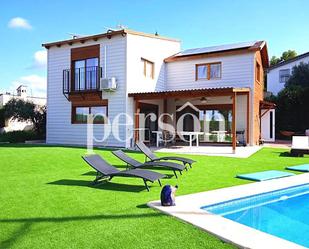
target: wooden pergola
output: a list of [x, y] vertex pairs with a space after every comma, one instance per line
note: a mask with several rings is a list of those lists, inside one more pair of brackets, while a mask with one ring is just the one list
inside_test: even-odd
[[167, 111], [167, 99], [174, 98], [179, 98], [177, 99], [186, 98], [211, 97], [216, 97], [227, 96], [231, 97], [232, 101], [232, 144], [233, 152], [235, 152], [237, 143], [236, 136], [236, 104], [237, 96], [242, 95], [246, 95], [247, 99], [247, 119], [246, 121], [247, 135], [246, 139], [249, 144], [249, 136], [250, 124], [249, 120], [250, 108], [250, 88], [241, 88], [226, 87], [222, 88], [205, 88], [186, 90], [177, 90], [161, 91], [149, 92], [129, 93], [128, 96], [134, 98], [135, 104], [135, 122], [135, 139], [138, 140], [138, 133], [139, 123], [140, 103], [141, 100], [152, 100], [163, 99], [163, 112], [166, 113]]

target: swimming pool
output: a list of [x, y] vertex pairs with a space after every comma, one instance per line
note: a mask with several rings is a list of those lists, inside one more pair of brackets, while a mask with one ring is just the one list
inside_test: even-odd
[[228, 219], [250, 227], [301, 245], [309, 248], [309, 239], [307, 235], [309, 234], [309, 184], [303, 184], [301, 185], [295, 186], [269, 192], [222, 202], [211, 205], [203, 206], [202, 209], [214, 214], [216, 214]]

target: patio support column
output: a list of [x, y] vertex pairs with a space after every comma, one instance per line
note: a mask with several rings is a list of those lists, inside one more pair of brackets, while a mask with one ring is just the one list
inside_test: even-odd
[[237, 95], [235, 91], [232, 96], [232, 103], [233, 101], [232, 108], [232, 148], [234, 154], [236, 151], [236, 97]]
[[135, 134], [134, 139], [135, 137], [135, 142], [138, 142], [139, 138], [139, 118], [140, 110], [139, 101], [137, 100], [135, 100], [135, 113], [134, 111], [135, 119], [135, 124], [134, 122], [135, 128], [134, 126], [135, 130]]

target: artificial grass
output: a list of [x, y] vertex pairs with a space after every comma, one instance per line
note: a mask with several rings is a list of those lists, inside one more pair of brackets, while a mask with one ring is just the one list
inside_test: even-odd
[[[174, 218], [160, 213], [149, 208], [145, 205], [148, 201], [159, 199], [160, 189], [158, 183], [150, 184], [151, 188], [149, 193], [145, 190], [142, 180], [129, 178], [114, 178], [112, 182], [107, 183], [96, 186], [91, 186], [94, 174], [90, 167], [80, 158], [87, 150], [80, 148], [22, 145], [0, 145], [0, 248], [174, 248], [234, 248], [234, 247], [201, 230]], [[235, 185], [249, 183], [234, 177], [238, 174], [254, 172], [272, 169], [283, 170], [287, 166], [309, 163], [309, 157], [299, 158], [289, 157], [284, 149], [265, 148], [247, 159], [199, 156], [189, 156], [197, 161], [193, 168], [183, 174], [178, 180], [173, 177], [163, 180], [163, 184], [177, 184], [179, 188], [177, 195], [187, 194]], [[124, 168], [123, 164], [107, 150], [95, 150], [110, 162], [120, 168]], [[138, 153], [130, 154], [140, 160], [144, 159], [143, 155]], [[172, 175], [170, 171], [159, 171]]]

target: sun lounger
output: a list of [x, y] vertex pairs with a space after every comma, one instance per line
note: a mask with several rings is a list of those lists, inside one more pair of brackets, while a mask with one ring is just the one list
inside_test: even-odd
[[182, 162], [186, 167], [187, 163], [191, 168], [193, 166], [191, 165], [195, 162], [194, 160], [182, 157], [175, 156], [159, 157], [158, 157], [142, 142], [137, 142], [136, 145], [141, 151], [142, 152], [145, 154], [147, 160], [148, 157], [152, 162], [166, 160], [173, 160]]
[[292, 147], [290, 152], [292, 156], [301, 156], [301, 157], [305, 154], [309, 154], [309, 136], [293, 136], [292, 139]]
[[153, 167], [160, 167], [168, 169], [173, 170], [175, 177], [177, 178], [176, 170], [180, 172], [187, 168], [184, 165], [175, 163], [173, 162], [166, 162], [154, 161], [150, 161], [143, 163], [140, 162], [130, 157], [122, 151], [120, 150], [115, 150], [117, 151], [112, 151], [113, 154], [128, 165], [129, 166], [133, 168]]
[[147, 184], [147, 181], [153, 182], [157, 180], [161, 186], [160, 178], [161, 179], [165, 177], [165, 175], [155, 172], [147, 170], [139, 169], [133, 169], [121, 171], [119, 170], [115, 167], [106, 162], [103, 158], [98, 155], [93, 154], [95, 155], [89, 155], [81, 157], [93, 168], [97, 171], [97, 175], [94, 181], [94, 183], [98, 183], [99, 180], [104, 179], [110, 180], [114, 177], [132, 177], [139, 178], [143, 179], [147, 191], [149, 191], [149, 188]]

